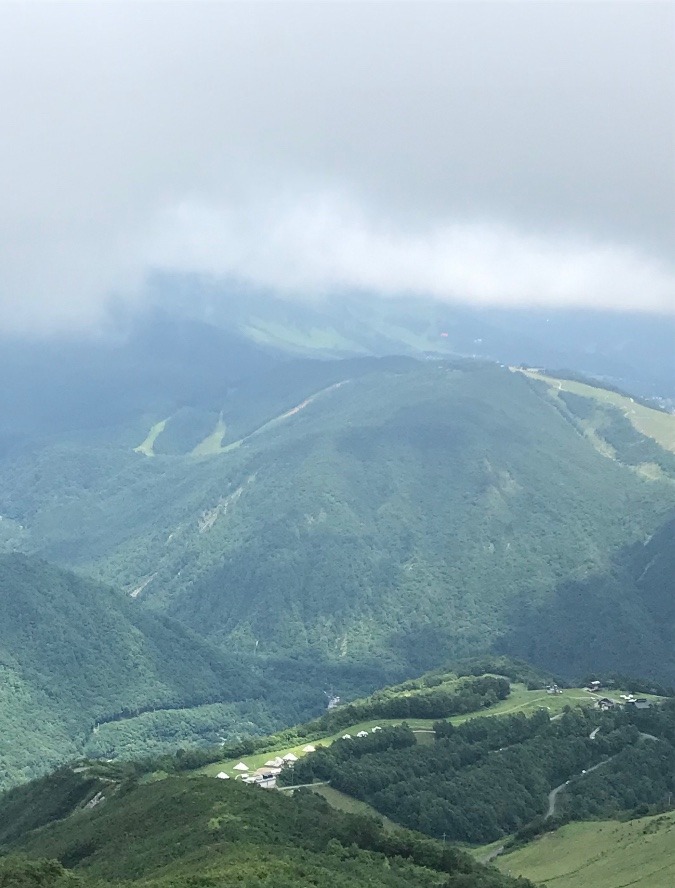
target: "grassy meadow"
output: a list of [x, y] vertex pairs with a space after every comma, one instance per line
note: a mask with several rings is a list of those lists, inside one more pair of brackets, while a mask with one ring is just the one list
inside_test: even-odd
[[519, 370], [530, 378], [543, 381], [556, 391], [565, 391], [619, 408], [638, 432], [653, 439], [661, 446], [675, 454], [675, 415], [651, 408], [637, 402], [629, 396], [600, 387], [575, 381], [548, 376], [535, 370]]
[[493, 862], [503, 872], [515, 876], [522, 875], [547, 888], [576, 888], [585, 885], [595, 888], [625, 888], [630, 885], [645, 888], [671, 888], [675, 883], [675, 812], [625, 822], [607, 821], [573, 823], [547, 834], [513, 852], [496, 858]]

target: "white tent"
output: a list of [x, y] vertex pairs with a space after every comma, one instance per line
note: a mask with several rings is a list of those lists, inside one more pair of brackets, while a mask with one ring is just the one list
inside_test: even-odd
[[216, 775], [218, 779], [230, 779], [229, 775], [222, 771]]
[[284, 756], [283, 757], [283, 761], [287, 762], [289, 763], [298, 761], [298, 757], [294, 755], [295, 754], [289, 752], [289, 753]]
[[264, 763], [264, 767], [269, 768], [278, 767], [277, 760], [278, 759], [272, 759], [274, 760], [269, 760]]
[[383, 729], [379, 726], [375, 726], [374, 728], [373, 726], [372, 732], [377, 732], [382, 730]]
[[273, 761], [273, 766], [276, 767], [282, 767], [284, 763], [284, 759], [280, 758], [282, 757], [277, 756]]
[[349, 734], [344, 734], [342, 738], [343, 740], [352, 739], [351, 735]]
[[368, 732], [366, 731], [361, 731], [356, 734], [357, 738], [362, 738], [368, 736]]
[[241, 771], [248, 771], [249, 767], [244, 763], [243, 762], [239, 762], [238, 764], [234, 766], [234, 770]]
[[316, 751], [316, 750], [315, 746], [309, 744], [304, 747], [303, 748], [303, 752], [308, 753], [310, 753]]

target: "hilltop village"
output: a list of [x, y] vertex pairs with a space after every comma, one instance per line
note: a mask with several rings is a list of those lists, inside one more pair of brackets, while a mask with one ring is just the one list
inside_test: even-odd
[[[242, 760], [231, 769], [239, 773], [233, 775], [235, 779], [247, 784], [253, 784], [266, 789], [277, 788], [277, 778], [284, 769], [291, 769], [300, 758], [291, 751], [282, 756], [277, 756], [267, 761], [260, 767], [253, 769]], [[312, 744], [306, 744], [302, 749], [302, 754], [308, 754], [316, 751], [317, 747]], [[217, 779], [227, 780], [233, 778], [225, 771], [219, 771], [216, 775]], [[369, 732], [365, 730], [360, 730], [355, 734], [355, 738], [360, 739], [367, 737]], [[347, 733], [340, 738], [345, 741], [354, 739], [351, 734]], [[370, 733], [377, 733], [383, 729], [379, 726], [374, 726]]]

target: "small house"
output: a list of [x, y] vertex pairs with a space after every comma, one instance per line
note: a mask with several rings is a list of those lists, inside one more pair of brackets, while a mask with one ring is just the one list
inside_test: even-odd
[[630, 701], [630, 705], [639, 710], [644, 710], [649, 709], [651, 705], [649, 700], [645, 698], [638, 698], [633, 701]]
[[276, 776], [268, 776], [270, 777], [258, 778], [256, 780], [256, 784], [264, 789], [272, 789], [276, 788]]
[[603, 711], [608, 711], [614, 709], [618, 704], [613, 700], [609, 698], [604, 697], [599, 699], [596, 703], [595, 706]]

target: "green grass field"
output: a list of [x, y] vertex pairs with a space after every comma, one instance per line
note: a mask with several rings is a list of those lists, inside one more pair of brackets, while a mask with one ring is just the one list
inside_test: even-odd
[[169, 417], [154, 424], [141, 444], [134, 448], [134, 452], [140, 453], [146, 456], [151, 457], [155, 456], [154, 449], [154, 445], [158, 437], [164, 430], [168, 421]]
[[327, 800], [332, 807], [347, 813], [364, 815], [368, 815], [381, 820], [386, 830], [393, 831], [401, 828], [397, 824], [380, 814], [368, 804], [339, 791], [328, 785], [321, 785], [312, 790]]
[[642, 888], [671, 888], [675, 883], [675, 811], [665, 815], [657, 815], [623, 823], [614, 821], [585, 822], [570, 824], [539, 838], [520, 849], [497, 858], [494, 863], [502, 872], [526, 877], [548, 888], [578, 888], [585, 885], [594, 888], [626, 888], [633, 885]]
[[222, 415], [218, 419], [215, 429], [192, 450], [191, 455], [197, 457], [211, 456], [223, 452], [222, 442], [226, 432], [226, 427]]
[[[581, 688], [563, 689], [562, 694], [550, 695], [541, 690], [527, 690], [524, 685], [514, 683], [507, 699], [488, 709], [453, 717], [449, 719], [453, 724], [459, 724], [472, 718], [486, 716], [515, 714], [520, 712], [530, 714], [541, 708], [547, 708], [552, 716], [563, 711], [566, 706], [591, 705], [595, 698], [588, 692]], [[374, 726], [395, 726], [403, 723], [402, 719], [374, 719], [357, 723], [334, 734], [305, 741], [298, 746], [281, 748], [244, 757], [243, 761], [253, 771], [263, 766], [265, 762], [278, 756], [282, 757], [290, 752], [300, 758], [306, 754], [303, 750], [303, 746], [320, 744], [327, 746], [347, 733], [354, 737], [361, 730], [371, 731]], [[233, 770], [241, 759], [227, 759], [204, 767], [201, 772], [213, 776], [223, 771], [233, 777], [240, 776], [240, 772]], [[433, 730], [434, 719], [418, 719], [410, 718], [405, 720], [412, 730], [429, 732]], [[428, 738], [429, 734], [420, 734], [418, 742], [425, 742]], [[617, 690], [612, 692], [613, 698], [622, 692]]]
[[555, 378], [533, 370], [522, 370], [520, 371], [531, 378], [540, 380], [547, 383], [553, 391], [565, 391], [611, 405], [620, 409], [635, 428], [642, 434], [652, 438], [662, 447], [675, 453], [675, 415], [653, 409], [636, 402], [631, 398], [610, 390], [575, 381]]

